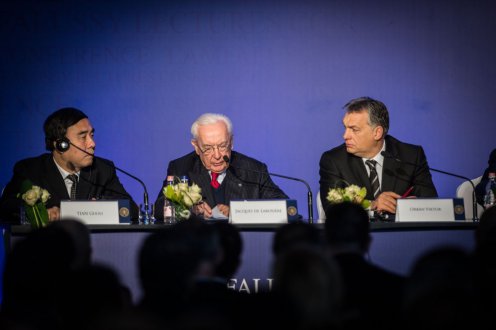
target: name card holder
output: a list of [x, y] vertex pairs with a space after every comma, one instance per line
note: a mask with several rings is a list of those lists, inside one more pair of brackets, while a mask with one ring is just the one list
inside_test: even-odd
[[295, 221], [298, 219], [297, 200], [278, 200], [231, 200], [230, 205], [230, 211], [229, 222], [235, 224], [270, 224], [285, 223]]
[[121, 200], [108, 200], [86, 201], [79, 201], [65, 200], [61, 201], [60, 212], [61, 219], [66, 218], [72, 218], [77, 219], [86, 224], [129, 224], [131, 219], [130, 210], [130, 202], [126, 198]]
[[402, 199], [398, 199], [397, 204], [395, 220], [397, 222], [412, 222], [435, 221], [464, 221], [465, 219], [464, 203], [462, 198], [454, 198], [450, 199], [434, 198], [425, 199], [419, 198], [406, 198]]

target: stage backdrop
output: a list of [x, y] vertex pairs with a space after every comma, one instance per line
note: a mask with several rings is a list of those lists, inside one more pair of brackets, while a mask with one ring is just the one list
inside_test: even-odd
[[[318, 164], [322, 152], [342, 143], [342, 106], [351, 98], [369, 96], [383, 101], [390, 109], [391, 125], [390, 134], [401, 140], [424, 146], [431, 167], [476, 178], [483, 172], [490, 151], [495, 147], [495, 126], [496, 26], [494, 1], [413, 0], [409, 1], [226, 1], [83, 1], [3, 0], [0, 4], [0, 93], [2, 152], [0, 159], [0, 188], [8, 182], [15, 161], [45, 152], [42, 125], [47, 115], [60, 107], [73, 106], [87, 112], [96, 131], [97, 155], [114, 160], [115, 164], [141, 178], [146, 184], [153, 201], [159, 192], [168, 162], [191, 151], [189, 128], [194, 119], [204, 112], [217, 112], [227, 114], [234, 122], [234, 149], [265, 162], [272, 172], [303, 178], [309, 182], [315, 196], [318, 190]], [[306, 188], [302, 183], [273, 178], [287, 194], [298, 200], [301, 213], [306, 217]], [[441, 197], [453, 197], [461, 180], [434, 173], [434, 181]], [[138, 203], [143, 201], [143, 188], [136, 182], [119, 174], [126, 187]]]

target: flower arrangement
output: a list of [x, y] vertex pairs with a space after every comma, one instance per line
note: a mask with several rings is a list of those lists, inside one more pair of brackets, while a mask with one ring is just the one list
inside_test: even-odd
[[164, 187], [163, 192], [164, 196], [170, 201], [175, 210], [176, 219], [180, 220], [189, 218], [191, 214], [190, 210], [193, 205], [198, 203], [202, 200], [201, 189], [197, 184], [193, 184], [189, 187], [188, 183], [180, 182], [176, 184], [171, 184]]
[[26, 218], [33, 228], [37, 228], [45, 226], [48, 224], [48, 212], [45, 205], [50, 196], [48, 191], [38, 186], [34, 185], [28, 180], [25, 180], [22, 185], [22, 191], [17, 197], [21, 197], [24, 202], [24, 210]]
[[330, 189], [327, 196], [327, 200], [332, 203], [352, 202], [353, 203], [360, 204], [364, 209], [368, 209], [371, 205], [371, 201], [366, 199], [365, 198], [367, 191], [365, 187], [360, 188], [356, 185], [350, 185], [344, 188], [338, 188]]

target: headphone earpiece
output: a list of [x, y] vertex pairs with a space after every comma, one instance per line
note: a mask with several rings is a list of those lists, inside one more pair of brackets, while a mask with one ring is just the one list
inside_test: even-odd
[[55, 149], [60, 152], [62, 153], [66, 151], [70, 148], [70, 142], [66, 137], [58, 139], [55, 142]]

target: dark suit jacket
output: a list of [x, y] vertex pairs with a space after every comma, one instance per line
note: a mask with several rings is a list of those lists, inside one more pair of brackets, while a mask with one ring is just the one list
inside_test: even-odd
[[476, 198], [478, 203], [483, 206], [484, 204], [484, 199], [486, 192], [486, 187], [489, 180], [488, 177], [490, 172], [496, 172], [496, 149], [495, 149], [491, 152], [488, 163], [488, 169], [487, 167], [478, 185], [477, 183], [476, 190]]
[[[0, 200], [0, 219], [4, 222], [15, 223], [19, 223], [19, 210], [22, 204], [22, 200], [16, 196], [20, 191], [23, 180], [30, 180], [33, 184], [47, 190], [51, 196], [46, 204], [47, 208], [55, 206], [60, 207], [60, 200], [70, 199], [64, 180], [59, 171], [53, 159], [52, 154], [46, 153], [37, 157], [25, 159], [15, 163], [13, 176], [7, 185]], [[129, 199], [131, 204], [131, 216], [136, 219], [138, 215], [138, 207], [124, 188], [116, 175], [115, 167], [111, 161], [98, 157], [94, 157], [93, 165], [81, 170], [78, 184], [77, 195], [77, 199], [83, 200], [98, 199]]]
[[[386, 146], [386, 150], [396, 158], [404, 162], [399, 162], [391, 158], [384, 158], [382, 178], [381, 191], [392, 191], [401, 195], [411, 186], [415, 187], [410, 195], [420, 197], [437, 197], [437, 192], [434, 186], [425, 155], [422, 147], [410, 144], [404, 143], [388, 135], [385, 139]], [[324, 211], [330, 204], [326, 198], [330, 188], [343, 187], [349, 184], [354, 184], [367, 189], [367, 199], [374, 200], [372, 190], [365, 166], [361, 158], [347, 152], [344, 144], [323, 153], [320, 162], [320, 195]], [[406, 163], [417, 164], [414, 166]]]
[[[288, 199], [288, 197], [272, 180], [268, 173], [267, 166], [263, 163], [232, 150], [230, 164], [222, 185], [225, 185], [225, 201], [228, 206], [231, 199]], [[177, 177], [186, 176], [189, 178], [189, 182], [197, 184], [202, 190], [203, 199], [209, 206], [214, 207], [215, 205], [213, 192], [210, 183], [211, 179], [207, 169], [203, 165], [200, 158], [194, 151], [180, 158], [172, 161], [168, 165], [167, 175], [173, 175]], [[167, 182], [164, 180], [163, 186], [158, 195], [155, 205], [155, 216], [158, 220], [163, 218], [163, 211], [164, 197], [162, 191]]]

